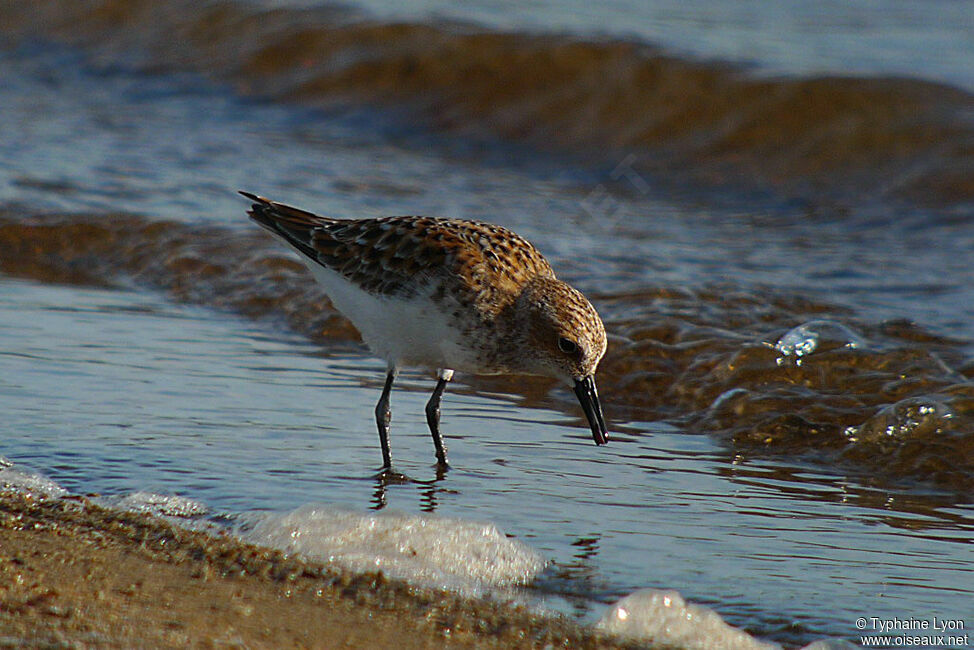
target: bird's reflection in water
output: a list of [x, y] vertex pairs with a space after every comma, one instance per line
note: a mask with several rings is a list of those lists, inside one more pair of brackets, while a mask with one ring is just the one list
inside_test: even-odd
[[370, 503], [370, 509], [377, 511], [384, 509], [388, 503], [388, 488], [392, 486], [405, 485], [414, 485], [419, 488], [421, 508], [422, 511], [431, 513], [435, 512], [438, 506], [438, 494], [448, 492], [455, 493], [455, 490], [450, 490], [440, 484], [445, 480], [449, 468], [437, 465], [435, 476], [432, 480], [423, 480], [413, 479], [403, 474], [389, 470], [382, 471], [375, 478], [375, 485]]
[[553, 564], [547, 572], [536, 582], [535, 587], [541, 591], [560, 594], [572, 607], [574, 618], [581, 619], [589, 614], [593, 606], [593, 594], [603, 594], [606, 588], [605, 579], [600, 573], [598, 566], [598, 556], [600, 552], [601, 535], [596, 532], [588, 536], [579, 537], [570, 544], [576, 548], [571, 561], [565, 564]]

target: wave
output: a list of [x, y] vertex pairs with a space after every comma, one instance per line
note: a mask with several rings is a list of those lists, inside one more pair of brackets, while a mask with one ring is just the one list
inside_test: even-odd
[[[592, 297], [605, 316], [611, 344], [598, 373], [607, 414], [617, 421], [669, 421], [688, 431], [708, 432], [726, 441], [736, 455], [807, 455], [827, 464], [837, 463], [867, 473], [871, 482], [923, 481], [968, 495], [974, 471], [974, 364], [964, 342], [938, 337], [907, 322], [858, 323], [835, 307], [769, 291], [725, 287], [687, 292], [661, 288]], [[235, 311], [254, 318], [274, 319], [313, 339], [354, 346], [359, 334], [332, 307], [304, 268], [262, 232], [150, 220], [132, 215], [31, 215], [9, 208], [0, 210], [0, 272], [52, 282], [110, 285], [134, 284], [166, 292], [175, 300]], [[485, 377], [474, 384], [494, 391], [551, 401], [550, 382]], [[566, 394], [564, 409], [575, 414], [577, 407]]]
[[339, 6], [309, 9], [267, 8], [239, 1], [141, 0], [36, 0], [30, 3], [0, 3], [0, 33], [11, 44], [41, 37], [83, 47], [99, 63], [147, 72], [192, 70], [232, 84], [239, 93], [277, 101], [294, 101], [320, 107], [377, 106], [392, 109], [409, 124], [471, 137], [516, 141], [546, 151], [565, 152], [596, 164], [613, 166], [629, 154], [640, 154], [643, 170], [675, 188], [749, 188], [803, 198], [842, 197], [868, 202], [897, 198], [924, 204], [954, 204], [974, 201], [974, 95], [949, 86], [906, 78], [753, 78], [731, 65], [677, 59], [643, 43], [615, 40], [581, 40], [572, 36], [490, 31], [468, 25], [382, 22]]

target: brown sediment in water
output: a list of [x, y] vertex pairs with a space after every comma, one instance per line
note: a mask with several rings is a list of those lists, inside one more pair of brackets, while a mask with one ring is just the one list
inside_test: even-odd
[[627, 646], [556, 616], [544, 616], [513, 605], [459, 597], [448, 592], [419, 588], [376, 574], [353, 574], [240, 542], [231, 537], [192, 532], [148, 515], [107, 510], [81, 498], [40, 500], [24, 495], [0, 493], [0, 645], [22, 647], [238, 647], [261, 648], [300, 647], [396, 648], [487, 647], [536, 648], [545, 647], [608, 648]]
[[174, 300], [231, 310], [252, 317], [266, 317], [285, 321], [291, 329], [315, 339], [358, 341], [359, 335], [352, 325], [332, 309], [323, 291], [308, 282], [306, 268], [285, 253], [268, 245], [268, 237], [260, 232], [236, 233], [222, 228], [150, 220], [132, 215], [63, 215], [22, 220], [5, 220], [0, 210], [0, 271], [19, 277], [27, 277], [47, 282], [116, 286], [134, 283], [166, 291]]
[[501, 138], [614, 166], [628, 153], [639, 156], [639, 171], [677, 187], [758, 189], [819, 202], [825, 196], [859, 204], [893, 198], [940, 205], [974, 201], [974, 132], [970, 120], [974, 95], [942, 84], [900, 78], [755, 78], [728, 64], [680, 60], [644, 44], [617, 40], [579, 40], [568, 36], [491, 32], [469, 26], [378, 22], [341, 7], [262, 10], [238, 1], [222, 0], [201, 4], [184, 0], [102, 0], [81, 4], [66, 0], [37, 0], [31, 3], [9, 3], [0, 9], [1, 32], [12, 42], [41, 35], [85, 48], [101, 63], [148, 71], [193, 70], [234, 84], [242, 94], [325, 107], [385, 106], [411, 124], [476, 138]]
[[[919, 480], [966, 495], [974, 482], [974, 362], [965, 352], [965, 343], [936, 336], [904, 320], [874, 324], [856, 322], [841, 309], [772, 291], [747, 292], [730, 286], [699, 290], [647, 289], [633, 293], [592, 296], [606, 320], [611, 345], [599, 369], [599, 383], [607, 411], [617, 420], [669, 421], [690, 432], [706, 432], [726, 441], [737, 454], [807, 455], [827, 464], [839, 463], [856, 471], [867, 484]], [[353, 327], [334, 310], [302, 265], [283, 255], [279, 246], [263, 233], [243, 233], [226, 228], [151, 221], [136, 216], [52, 215], [26, 218], [0, 210], [0, 272], [47, 281], [122, 285], [134, 283], [164, 291], [174, 299], [279, 321], [312, 339], [350, 345], [359, 338]], [[777, 344], [790, 329], [810, 322], [825, 333], [807, 355], [786, 354]], [[492, 378], [472, 380], [507, 393], [545, 395], [551, 384], [518, 379]], [[577, 406], [566, 401], [564, 407], [574, 413]]]
[[[652, 317], [624, 317], [606, 324], [615, 335], [600, 370], [600, 382], [613, 387], [611, 395], [622, 394], [631, 410], [622, 413], [636, 419], [668, 418], [686, 430], [713, 433], [730, 442], [738, 454], [809, 454], [817, 460], [859, 469], [865, 483], [884, 484], [904, 479], [921, 480], [968, 494], [974, 477], [974, 364], [963, 350], [963, 342], [937, 337], [906, 321], [873, 324], [855, 323], [839, 310], [771, 292], [759, 296], [730, 290], [713, 292], [659, 293], [652, 301]], [[776, 345], [792, 327], [823, 322], [829, 323], [851, 323], [861, 337], [854, 348], [848, 339], [824, 337], [812, 354], [799, 357], [784, 354]]]

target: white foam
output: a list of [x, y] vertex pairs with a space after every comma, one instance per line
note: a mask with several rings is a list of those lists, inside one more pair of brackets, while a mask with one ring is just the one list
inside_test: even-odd
[[13, 492], [27, 496], [38, 498], [59, 498], [67, 494], [66, 490], [55, 482], [42, 476], [15, 468], [13, 463], [0, 455], [0, 492]]
[[652, 645], [672, 646], [692, 650], [762, 650], [781, 649], [777, 645], [760, 641], [742, 630], [730, 626], [714, 611], [704, 606], [687, 603], [678, 592], [648, 589], [635, 592], [615, 603], [596, 624], [598, 628], [627, 639], [646, 642]]
[[362, 514], [330, 507], [307, 505], [287, 514], [266, 516], [250, 530], [240, 534], [247, 541], [327, 562], [358, 572], [381, 570], [387, 574], [421, 584], [471, 593], [480, 591], [485, 587], [504, 587], [527, 583], [543, 569], [546, 563], [537, 552], [522, 543], [509, 539], [492, 524], [465, 520], [385, 512]]
[[112, 507], [126, 511], [144, 513], [159, 516], [189, 518], [202, 516], [208, 513], [208, 509], [203, 503], [185, 497], [152, 493], [139, 491], [110, 502]]

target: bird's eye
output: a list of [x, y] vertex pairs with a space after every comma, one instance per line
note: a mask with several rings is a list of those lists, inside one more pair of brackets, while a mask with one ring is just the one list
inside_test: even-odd
[[577, 344], [573, 341], [567, 338], [561, 337], [558, 341], [558, 346], [560, 350], [564, 353], [569, 354], [574, 354], [577, 350]]

